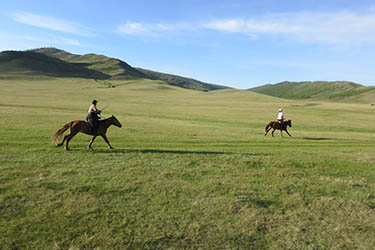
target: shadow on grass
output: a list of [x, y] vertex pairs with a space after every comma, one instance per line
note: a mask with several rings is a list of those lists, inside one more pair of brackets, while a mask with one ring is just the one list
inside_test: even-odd
[[239, 194], [237, 195], [236, 195], [239, 201], [242, 202], [253, 204], [257, 206], [258, 207], [267, 208], [271, 206], [276, 206], [276, 207], [280, 205], [281, 204], [277, 201], [262, 199], [255, 198], [251, 198], [250, 195], [244, 194]]
[[265, 156], [269, 154], [246, 153], [240, 152], [231, 152], [211, 151], [195, 151], [175, 150], [169, 150], [149, 149], [123, 149], [103, 150], [95, 150], [95, 149], [90, 152], [95, 153], [142, 153], [163, 154], [188, 154], [209, 155], [236, 155], [257, 156]]
[[328, 140], [338, 140], [334, 138], [317, 137], [302, 137], [302, 139], [307, 140], [321, 141]]

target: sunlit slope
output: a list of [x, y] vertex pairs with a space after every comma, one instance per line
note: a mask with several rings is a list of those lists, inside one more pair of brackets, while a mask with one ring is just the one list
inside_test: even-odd
[[154, 71], [138, 68], [137, 69], [145, 74], [151, 79], [164, 81], [172, 85], [190, 89], [203, 90], [213, 90], [226, 89], [229, 87], [224, 86], [206, 83], [191, 78], [183, 77], [175, 75], [162, 73]]
[[89, 69], [81, 65], [76, 64], [72, 64], [62, 60], [42, 54], [30, 51], [5, 51], [0, 53], [0, 76], [6, 77], [7, 76], [20, 77], [18, 78], [34, 76], [35, 77], [75, 77], [84, 78], [107, 79], [109, 76], [101, 72]]
[[148, 78], [146, 75], [122, 61], [117, 59], [111, 58], [105, 56], [93, 54], [87, 54], [78, 58], [73, 61], [75, 63], [79, 63], [88, 64], [87, 68], [95, 70], [111, 75], [111, 79], [122, 79], [120, 80], [129, 79]]
[[[287, 100], [243, 90], [228, 89], [209, 92], [201, 92], [172, 86], [162, 81], [157, 81], [146, 79], [125, 81], [121, 80], [114, 80], [99, 81], [83, 79], [68, 78], [61, 79], [38, 81], [2, 81], [2, 105], [16, 106], [21, 104], [30, 108], [30, 113], [35, 108], [44, 110], [65, 109], [60, 119], [56, 120], [55, 126], [66, 120], [75, 119], [84, 119], [87, 108], [92, 99], [99, 99], [99, 109], [108, 106], [103, 112], [105, 116], [114, 114], [124, 121], [131, 130], [136, 133], [138, 139], [155, 140], [166, 143], [165, 138], [169, 136], [178, 141], [189, 141], [194, 134], [196, 139], [201, 136], [200, 140], [205, 142], [222, 141], [263, 141], [264, 128], [268, 122], [276, 119], [278, 108], [284, 108], [284, 112], [287, 119], [291, 119], [293, 126], [290, 131], [295, 138], [349, 138], [353, 136], [367, 140], [375, 119], [373, 115], [374, 109], [371, 105], [355, 104], [343, 104], [314, 101]], [[132, 134], [127, 129], [113, 132], [128, 134], [132, 139]]]
[[324, 100], [329, 101], [348, 101], [364, 103], [375, 102], [375, 87], [367, 87], [356, 83], [343, 81], [330, 82], [318, 81], [316, 82], [283, 82], [275, 84], [270, 84], [250, 89], [252, 91], [281, 98], [296, 99]]
[[[137, 127], [144, 132], [139, 136], [146, 139], [148, 135], [152, 134], [151, 138], [169, 135], [175, 137], [183, 131], [179, 140], [188, 137], [192, 134], [200, 134], [208, 140], [215, 140], [228, 133], [227, 138], [231, 140], [236, 137], [232, 135], [242, 129], [246, 133], [251, 129], [257, 128], [259, 135], [263, 133], [264, 123], [273, 118], [275, 111], [285, 100], [267, 96], [247, 91], [233, 89], [205, 92], [191, 90], [169, 85], [164, 82], [146, 79], [125, 81], [121, 80], [111, 81], [113, 80], [100, 81], [81, 79], [69, 78], [39, 81], [2, 81], [4, 98], [2, 104], [11, 106], [21, 104], [33, 108], [43, 107], [47, 110], [51, 110], [65, 108], [70, 115], [60, 119], [60, 123], [67, 119], [84, 119], [88, 106], [93, 98], [99, 100], [98, 108], [110, 106], [103, 111], [104, 116], [114, 114], [118, 116], [132, 128]], [[226, 128], [219, 132], [219, 128]], [[111, 88], [106, 84], [110, 82]]]

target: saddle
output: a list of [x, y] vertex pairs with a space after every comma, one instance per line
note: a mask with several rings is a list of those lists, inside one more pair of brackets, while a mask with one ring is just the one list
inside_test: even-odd
[[86, 123], [90, 130], [90, 134], [92, 134], [93, 136], [94, 132], [94, 128], [90, 122], [88, 121], [86, 121]]
[[[90, 129], [90, 134], [93, 135], [94, 135], [94, 129], [95, 131], [94, 127], [93, 123], [97, 122], [97, 130], [99, 129], [99, 127], [100, 117], [99, 117], [95, 114], [91, 112], [91, 113], [88, 114], [86, 118], [86, 122]], [[95, 115], [95, 117], [92, 116]], [[96, 120], [98, 121], [95, 121]], [[96, 131], [97, 132], [99, 131]], [[97, 133], [96, 134], [97, 136]]]
[[280, 128], [286, 128], [286, 124], [284, 123], [279, 122], [281, 121], [276, 121], [280, 124]]

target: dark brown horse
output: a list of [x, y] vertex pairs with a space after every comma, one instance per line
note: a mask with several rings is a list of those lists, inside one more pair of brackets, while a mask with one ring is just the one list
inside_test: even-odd
[[[52, 140], [55, 144], [57, 140], [69, 127], [70, 129], [70, 134], [66, 135], [61, 143], [55, 145], [59, 146], [63, 146], [63, 145], [66, 140], [65, 149], [69, 150], [68, 146], [69, 142], [76, 134], [80, 132], [84, 133], [88, 135], [93, 135], [91, 128], [86, 121], [80, 120], [76, 120], [63, 124], [65, 125], [52, 136]], [[87, 149], [91, 149], [91, 146], [97, 136], [100, 135], [106, 142], [110, 149], [113, 149], [108, 140], [106, 136], [107, 129], [112, 125], [114, 125], [120, 128], [122, 127], [121, 123], [117, 119], [113, 114], [111, 117], [99, 121], [99, 127], [98, 125], [97, 135], [94, 135], [89, 144]]]
[[268, 132], [272, 129], [272, 135], [274, 138], [274, 132], [276, 129], [281, 131], [281, 137], [282, 135], [282, 131], [285, 131], [291, 138], [291, 136], [287, 130], [287, 126], [292, 127], [291, 120], [286, 120], [288, 121], [284, 121], [283, 125], [278, 121], [273, 121], [269, 122], [265, 129], [265, 136], [266, 136]]

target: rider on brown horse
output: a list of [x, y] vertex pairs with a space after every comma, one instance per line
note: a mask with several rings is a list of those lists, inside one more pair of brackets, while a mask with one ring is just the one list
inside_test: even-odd
[[280, 107], [279, 112], [277, 118], [277, 119], [280, 123], [282, 128], [286, 125], [284, 125], [284, 120], [285, 118], [283, 114], [283, 109], [281, 108]]
[[265, 129], [265, 137], [272, 128], [272, 136], [274, 136], [274, 131], [279, 129], [282, 137], [282, 131], [284, 131], [290, 136], [291, 136], [287, 129], [287, 126], [292, 127], [291, 120], [287, 120], [287, 121], [284, 120], [285, 118], [283, 114], [283, 109], [281, 108], [280, 107], [277, 119], [279, 121], [270, 121], [267, 125]]

